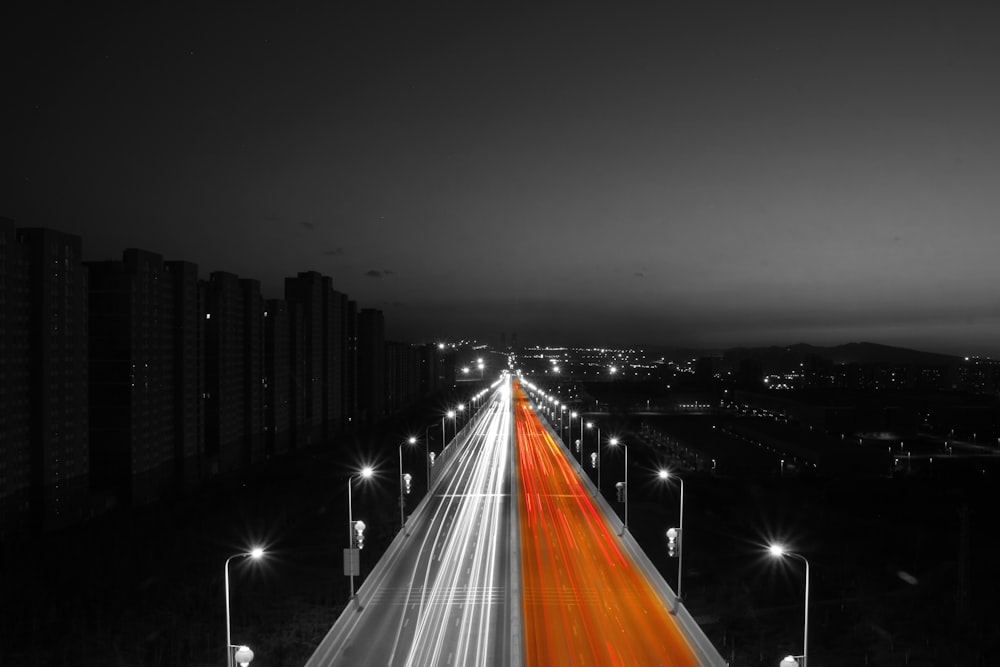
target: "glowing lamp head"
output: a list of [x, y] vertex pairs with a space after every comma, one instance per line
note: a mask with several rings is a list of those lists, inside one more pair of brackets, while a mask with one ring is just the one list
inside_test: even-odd
[[256, 560], [261, 558], [264, 554], [264, 549], [257, 547], [252, 549], [249, 553], [250, 557]]
[[619, 444], [619, 440], [617, 438], [613, 437], [609, 439], [609, 444], [612, 446], [616, 446]]
[[360, 472], [361, 476], [366, 479], [372, 477], [374, 471], [372, 467], [366, 465]]
[[417, 443], [417, 438], [412, 436], [408, 438], [408, 443], [412, 445]]
[[779, 558], [784, 556], [786, 552], [785, 548], [783, 546], [776, 544], [771, 544], [768, 548], [770, 554], [775, 557]]
[[570, 413], [572, 418], [576, 418], [578, 415], [578, 413], [574, 411]]
[[663, 480], [667, 480], [670, 476], [670, 474], [668, 470], [664, 469], [660, 469], [658, 472], [658, 477]]
[[447, 417], [450, 418], [454, 419], [456, 415], [456, 412], [453, 410], [449, 410], [447, 413]]
[[458, 411], [460, 412], [464, 411], [465, 407], [465, 405], [463, 404], [459, 404], [457, 407]]

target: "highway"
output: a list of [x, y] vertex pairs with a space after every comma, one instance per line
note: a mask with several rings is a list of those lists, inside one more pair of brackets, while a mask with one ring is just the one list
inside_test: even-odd
[[520, 663], [520, 651], [511, 651], [512, 621], [519, 601], [510, 582], [512, 509], [511, 494], [511, 398], [509, 382], [503, 384], [469, 427], [449, 446], [458, 448], [449, 457], [429, 497], [424, 499], [406, 525], [409, 536], [399, 535], [359, 591], [358, 606], [349, 605], [307, 663], [307, 667], [378, 665], [413, 667], [427, 665], [507, 665]]
[[540, 422], [520, 388], [514, 388], [515, 418], [519, 474], [518, 497], [520, 528], [525, 665], [533, 666], [570, 665], [619, 666], [696, 666], [700, 664], [679, 627], [647, 577], [623, 547], [616, 532], [621, 524], [611, 525], [586, 490], [561, 447]]

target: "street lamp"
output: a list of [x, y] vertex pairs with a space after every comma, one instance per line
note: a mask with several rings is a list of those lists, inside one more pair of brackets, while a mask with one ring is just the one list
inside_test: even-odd
[[[448, 410], [442, 418], [442, 422], [441, 422], [443, 438], [442, 450], [445, 448], [447, 441], [445, 426], [445, 418], [455, 420], [456, 414], [455, 410]], [[457, 436], [457, 430], [456, 433]]]
[[349, 532], [349, 551], [351, 555], [351, 564], [349, 569], [350, 587], [350, 599], [355, 601], [354, 576], [354, 562], [353, 555], [355, 551], [355, 523], [353, 519], [352, 498], [352, 486], [353, 480], [359, 478], [368, 479], [372, 477], [374, 470], [369, 466], [365, 466], [357, 475], [349, 476], [348, 485], [348, 490]]
[[[597, 454], [597, 460], [598, 482], [597, 484], [599, 493], [600, 495], [601, 487], [601, 483], [600, 479], [601, 475], [600, 452], [600, 447], [601, 439], [600, 430], [599, 426], [596, 427], [597, 433], [597, 446], [596, 450]], [[594, 428], [594, 423], [588, 422], [586, 426], [589, 429]]]
[[429, 430], [437, 424], [435, 423], [430, 423], [425, 429], [425, 451], [426, 473], [427, 491], [429, 496], [429, 494], [431, 483], [431, 468], [429, 442]]
[[615, 437], [612, 437], [609, 441], [609, 446], [616, 446], [621, 444], [625, 453], [625, 477], [623, 491], [624, 513], [622, 530], [618, 535], [624, 535], [624, 533], [627, 529], [628, 513], [628, 449], [626, 444]]
[[672, 478], [678, 480], [680, 487], [680, 497], [679, 526], [676, 531], [673, 538], [675, 540], [678, 562], [677, 585], [677, 602], [679, 607], [682, 597], [682, 567], [683, 549], [684, 529], [683, 525], [684, 521], [684, 479], [674, 474], [672, 475], [667, 469], [661, 469], [658, 473], [659, 478], [665, 481]]
[[[568, 437], [570, 442], [572, 443], [572, 425], [573, 421], [579, 414], [575, 411], [571, 411], [569, 421], [569, 435]], [[582, 441], [578, 449], [581, 455], [581, 466], [583, 465], [582, 460]], [[581, 431], [581, 438], [582, 436], [582, 429]]]
[[[228, 570], [230, 561], [236, 558], [250, 558], [254, 560], [258, 560], [263, 556], [264, 552], [262, 548], [257, 547], [249, 551], [235, 554], [226, 559], [224, 566], [224, 582], [226, 622], [227, 663], [228, 667], [233, 667], [233, 648], [243, 649], [247, 647], [240, 646], [238, 647], [232, 645], [230, 627], [230, 608], [229, 575]], [[251, 660], [254, 655], [250, 651], [249, 655]], [[246, 663], [241, 663], [241, 665], [249, 663], [248, 659]]]
[[802, 555], [788, 551], [783, 546], [776, 544], [771, 544], [768, 548], [771, 555], [776, 558], [781, 558], [786, 556], [800, 560], [805, 564], [805, 598], [803, 651], [802, 658], [802, 667], [807, 667], [808, 643], [809, 603], [809, 595], [810, 569], [808, 560]]
[[400, 492], [399, 501], [400, 509], [401, 529], [405, 527], [405, 519], [404, 515], [405, 505], [405, 498], [403, 474], [403, 458], [402, 454], [403, 444], [415, 445], [417, 441], [417, 438], [411, 436], [405, 443], [399, 445], [399, 478]]
[[244, 645], [239, 646], [231, 646], [236, 649], [234, 657], [235, 660], [240, 667], [247, 667], [254, 657], [253, 651], [248, 647]]

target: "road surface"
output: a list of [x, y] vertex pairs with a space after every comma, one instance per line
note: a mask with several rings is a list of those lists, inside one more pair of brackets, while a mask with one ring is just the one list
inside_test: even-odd
[[509, 384], [505, 384], [479, 414], [467, 441], [457, 441], [450, 446], [461, 448], [449, 459], [447, 468], [406, 528], [410, 535], [389, 551], [358, 593], [361, 610], [349, 606], [308, 661], [307, 667], [378, 665], [409, 667], [429, 665], [512, 665], [510, 627], [516, 604], [509, 581], [511, 538], [511, 416]]

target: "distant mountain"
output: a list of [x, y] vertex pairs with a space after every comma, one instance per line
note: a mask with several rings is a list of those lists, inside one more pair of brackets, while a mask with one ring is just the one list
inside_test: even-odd
[[742, 360], [754, 360], [767, 369], [777, 371], [793, 368], [808, 360], [817, 358], [837, 364], [857, 363], [862, 364], [884, 363], [889, 364], [907, 364], [921, 366], [950, 366], [960, 362], [960, 357], [865, 342], [860, 342], [831, 347], [824, 347], [802, 344], [780, 347], [742, 348], [731, 348], [723, 352], [723, 364], [727, 366], [738, 366]]

